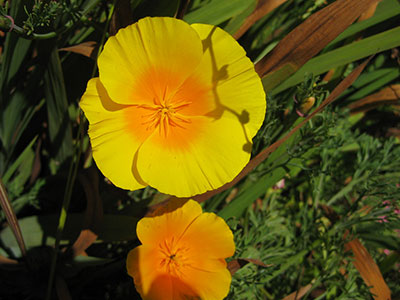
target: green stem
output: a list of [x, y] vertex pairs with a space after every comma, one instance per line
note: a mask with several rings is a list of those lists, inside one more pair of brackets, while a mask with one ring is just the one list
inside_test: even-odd
[[[1, 15], [0, 18], [0, 29], [6, 32], [11, 31], [19, 35], [24, 38], [29, 39], [43, 40], [57, 37], [57, 36], [73, 27], [76, 23], [75, 21], [71, 20], [66, 23], [64, 27], [59, 31], [54, 31], [42, 34], [32, 32], [13, 23], [9, 16]], [[95, 1], [94, 4], [85, 9], [82, 13], [81, 18], [76, 22], [82, 22], [87, 21], [86, 14], [100, 1]]]
[[[108, 30], [111, 19], [114, 12], [115, 4], [116, 4], [116, 0], [114, 0], [108, 16], [107, 20], [102, 36], [99, 46], [98, 51], [96, 56], [96, 60], [100, 54], [102, 50], [102, 47], [105, 41], [107, 30]], [[95, 64], [92, 72], [92, 76], [90, 77], [94, 77], [96, 73], [97, 69], [97, 64]]]
[[69, 169], [65, 192], [63, 200], [62, 208], [60, 213], [59, 222], [57, 229], [56, 235], [55, 248], [51, 263], [47, 291], [46, 296], [46, 300], [50, 300], [55, 277], [57, 262], [58, 254], [60, 246], [60, 243], [65, 225], [67, 214], [77, 173], [81, 154], [82, 152], [83, 126], [84, 122], [82, 120], [81, 115], [80, 117], [81, 121], [79, 125], [78, 131], [76, 155], [74, 155]]
[[354, 179], [347, 185], [343, 188], [330, 199], [327, 203], [327, 205], [331, 206], [332, 205], [339, 199], [343, 197], [350, 192], [351, 192], [354, 187], [359, 183], [365, 180], [369, 177], [370, 174], [364, 174], [364, 175], [358, 178]]
[[[329, 157], [328, 161], [325, 161], [325, 163], [323, 166], [321, 173], [319, 177], [319, 180], [316, 192], [314, 199], [314, 207], [317, 208], [319, 204], [320, 199], [323, 188], [324, 181], [325, 177], [325, 175], [330, 159]], [[324, 159], [321, 160], [324, 162]], [[324, 157], [324, 156], [325, 155], [321, 156]]]

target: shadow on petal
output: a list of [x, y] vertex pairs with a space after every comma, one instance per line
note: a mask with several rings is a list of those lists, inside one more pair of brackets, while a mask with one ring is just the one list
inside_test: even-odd
[[[217, 89], [219, 82], [225, 80], [229, 80], [230, 76], [228, 69], [228, 65], [224, 65], [218, 68], [216, 61], [216, 57], [213, 46], [212, 36], [218, 28], [214, 27], [210, 32], [206, 39], [202, 41], [203, 45], [203, 49], [204, 53], [207, 49], [210, 53], [213, 73], [212, 78], [213, 83], [212, 90], [214, 97], [216, 108], [215, 110], [207, 114], [207, 116], [217, 119], [221, 118], [224, 112], [227, 111], [232, 114], [236, 116], [242, 127], [246, 142], [243, 146], [243, 148], [246, 152], [251, 152], [251, 148], [252, 142], [248, 135], [244, 125], [250, 122], [250, 113], [246, 110], [242, 110], [241, 114], [239, 114], [235, 111], [222, 103], [218, 94]], [[250, 151], [248, 150], [250, 144]]]
[[116, 111], [129, 107], [128, 105], [124, 105], [113, 102], [109, 96], [104, 86], [100, 81], [101, 80], [97, 80], [96, 83], [96, 88], [101, 102], [104, 109], [111, 112]]
[[176, 277], [165, 274], [166, 275], [161, 275], [155, 278], [151, 285], [150, 289], [146, 295], [142, 295], [144, 299], [159, 300], [201, 300], [200, 296], [195, 291], [192, 287], [187, 284], [180, 279]]

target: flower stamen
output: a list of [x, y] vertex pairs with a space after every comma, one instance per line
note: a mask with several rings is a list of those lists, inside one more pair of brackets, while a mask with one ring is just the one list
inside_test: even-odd
[[157, 127], [159, 130], [159, 134], [168, 137], [170, 131], [170, 127], [176, 127], [185, 128], [184, 124], [188, 124], [191, 123], [190, 117], [186, 116], [178, 112], [190, 105], [192, 102], [183, 100], [175, 101], [169, 97], [166, 97], [165, 92], [164, 93], [163, 99], [156, 99], [156, 96], [153, 100], [153, 104], [143, 104], [135, 105], [133, 106], [151, 111], [151, 113], [142, 115], [141, 118], [146, 120], [140, 124], [146, 125], [146, 130], [155, 130]]

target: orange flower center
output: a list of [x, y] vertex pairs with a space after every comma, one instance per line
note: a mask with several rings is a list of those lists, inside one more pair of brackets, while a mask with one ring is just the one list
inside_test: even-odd
[[142, 108], [149, 112], [142, 115], [142, 125], [146, 125], [146, 130], [153, 130], [158, 128], [160, 133], [167, 137], [170, 131], [171, 127], [178, 127], [185, 128], [186, 125], [192, 121], [186, 116], [179, 112], [192, 103], [188, 101], [174, 101], [174, 99], [165, 99], [157, 100], [155, 97], [153, 100], [153, 104], [146, 104], [136, 105], [137, 107]]
[[172, 239], [159, 244], [159, 249], [161, 253], [162, 258], [160, 262], [160, 267], [162, 268], [169, 274], [181, 277], [182, 275], [183, 268], [188, 265], [188, 261], [187, 254], [188, 248], [175, 242], [174, 236]]
[[210, 85], [203, 82], [200, 78], [193, 76], [188, 77], [182, 83], [182, 77], [188, 75], [162, 70], [161, 68], [154, 70], [152, 69], [145, 73], [135, 84], [135, 94], [131, 96], [135, 104], [129, 106], [132, 109], [125, 109], [124, 113], [127, 126], [127, 131], [140, 141], [144, 141], [148, 137], [154, 133], [152, 141], [160, 146], [178, 149], [185, 151], [190, 149], [192, 143], [203, 131], [206, 121], [197, 117], [202, 116], [208, 116], [209, 113], [215, 110], [215, 103]]

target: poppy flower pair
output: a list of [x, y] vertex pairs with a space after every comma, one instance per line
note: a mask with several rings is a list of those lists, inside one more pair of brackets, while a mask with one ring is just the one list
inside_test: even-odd
[[[265, 94], [261, 82], [244, 50], [230, 35], [218, 27], [204, 24], [188, 24], [183, 21], [171, 18], [145, 18], [121, 30], [107, 41], [98, 60], [99, 77], [91, 79], [81, 100], [80, 105], [89, 122], [89, 133], [95, 162], [104, 175], [118, 187], [133, 190], [151, 186], [164, 193], [182, 197], [188, 197], [215, 189], [234, 179], [247, 163], [251, 154], [252, 139], [262, 124], [266, 110]], [[221, 300], [228, 294], [231, 276], [226, 267], [225, 258], [232, 256], [235, 248], [232, 233], [224, 220], [211, 213], [203, 213], [199, 204], [191, 199], [184, 204], [179, 200], [171, 203], [152, 216], [143, 218], [137, 225], [137, 235], [142, 244], [130, 252], [127, 261], [127, 269], [143, 299], [156, 300], [200, 299], [209, 300]]]

